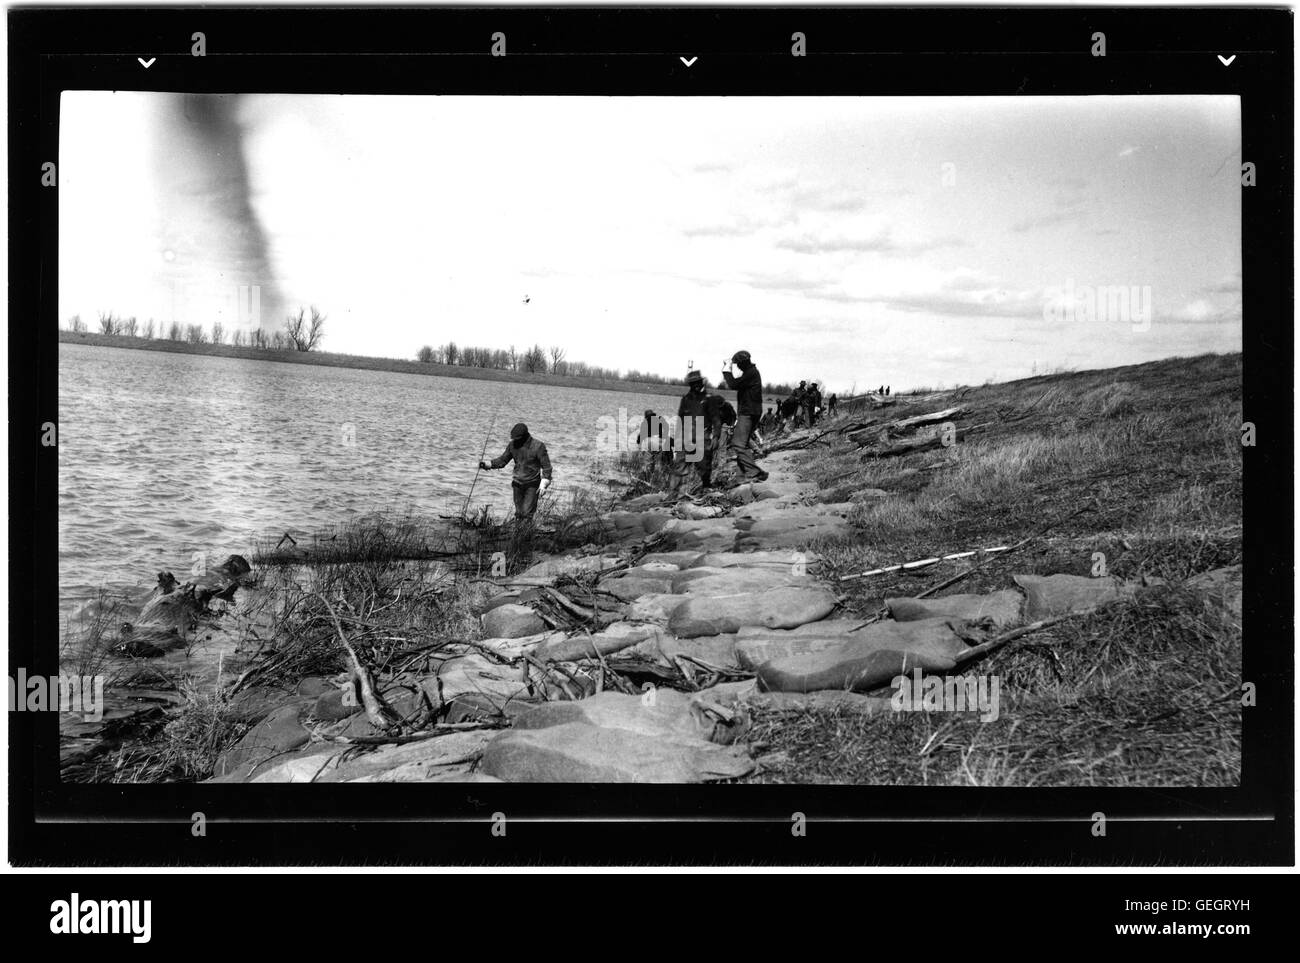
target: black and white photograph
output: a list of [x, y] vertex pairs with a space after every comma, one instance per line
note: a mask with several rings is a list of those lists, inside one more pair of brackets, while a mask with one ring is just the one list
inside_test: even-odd
[[73, 781], [270, 783], [412, 781], [817, 783], [1002, 787], [1238, 785], [1241, 754], [1241, 645], [1242, 500], [1240, 103], [1232, 96], [897, 98], [669, 98], [241, 95], [76, 91], [63, 94], [60, 136], [59, 539], [64, 671], [101, 704], [64, 715], [62, 777]]
[[[14, 911], [54, 937], [105, 932], [115, 905], [131, 906], [137, 942], [172, 943], [200, 921], [195, 891], [107, 877], [165, 865], [186, 873], [594, 869], [598, 872], [1082, 872], [1295, 866], [1293, 12], [1260, 8], [721, 5], [529, 7], [32, 7], [9, 11], [8, 615], [8, 864], [49, 875]], [[1019, 915], [1061, 934], [1249, 934], [1249, 893], [1241, 886], [1174, 888], [1140, 881], [1095, 888], [1063, 910], [1057, 889], [1025, 886]], [[333, 912], [333, 896], [267, 884], [280, 916]], [[384, 882], [381, 913], [404, 920], [426, 891]]]

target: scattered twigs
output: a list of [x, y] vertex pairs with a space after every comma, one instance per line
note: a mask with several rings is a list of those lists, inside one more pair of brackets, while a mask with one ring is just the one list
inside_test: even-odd
[[593, 622], [596, 618], [596, 611], [582, 607], [554, 588], [545, 588], [544, 595], [569, 614], [584, 622]]
[[826, 436], [834, 433], [838, 433], [839, 429], [831, 428], [822, 431], [813, 436], [805, 438], [792, 438], [787, 441], [774, 443], [767, 447], [767, 452], [772, 453], [785, 450], [794, 450], [806, 448], [820, 441]]
[[1087, 613], [1070, 613], [1038, 621], [1003, 634], [988, 641], [972, 647], [956, 656], [954, 661], [960, 665], [987, 654], [1001, 647], [1014, 640]]
[[[1051, 520], [1017, 543], [1001, 553], [1002, 558], [1013, 554], [1034, 540], [1043, 536], [1052, 528], [1069, 520], [1086, 511], [1095, 509], [1095, 502], [1090, 502], [1068, 514]], [[991, 562], [998, 556], [993, 556], [921, 592], [916, 598], [924, 598], [944, 589], [969, 576]]]

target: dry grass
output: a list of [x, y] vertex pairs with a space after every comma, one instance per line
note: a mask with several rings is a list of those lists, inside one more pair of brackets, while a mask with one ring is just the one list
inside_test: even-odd
[[[1051, 527], [1014, 555], [997, 557], [947, 592], [979, 592], [1010, 587], [1012, 573], [1088, 575], [1101, 552], [1110, 573], [1126, 579], [1153, 577], [1173, 581], [1241, 561], [1241, 356], [1206, 355], [1096, 372], [1074, 372], [900, 400], [888, 417], [901, 417], [963, 404], [971, 410], [962, 423], [992, 426], [951, 449], [862, 461], [860, 450], [843, 440], [803, 456], [803, 470], [822, 487], [824, 501], [854, 500], [855, 535], [816, 546], [831, 577], [961, 551], [1018, 543], [1049, 523]], [[760, 718], [756, 738], [785, 753], [788, 761], [759, 780], [1004, 785], [1234, 785], [1240, 770], [1240, 627], [1172, 586], [1145, 594], [1141, 601], [1047, 630], [974, 670], [1001, 674], [1003, 718], [985, 725], [973, 717], [905, 713], [873, 718], [822, 712]], [[871, 618], [888, 597], [913, 595], [973, 565], [962, 561], [842, 583], [848, 614]], [[887, 490], [889, 498], [853, 497], [867, 487]]]
[[871, 717], [839, 712], [758, 713], [752, 737], [781, 759], [754, 781], [991, 786], [1232, 786], [1240, 779], [1240, 633], [1224, 621], [1222, 610], [1205, 607], [1200, 598], [1176, 589], [1154, 589], [1135, 604], [1116, 606], [1081, 621], [1062, 624], [1033, 638], [1033, 642], [965, 670], [998, 675], [1002, 708], [998, 720], [982, 723], [976, 713], [885, 713]]

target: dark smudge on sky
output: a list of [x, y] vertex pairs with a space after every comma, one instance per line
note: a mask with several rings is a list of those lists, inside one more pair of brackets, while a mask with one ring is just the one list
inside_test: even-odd
[[[186, 301], [211, 304], [213, 298], [234, 308], [239, 286], [259, 286], [262, 324], [273, 328], [283, 316], [283, 305], [266, 234], [254, 208], [245, 141], [245, 130], [238, 117], [239, 95], [176, 94], [167, 96], [160, 127], [156, 171], [159, 182], [160, 242], [168, 262], [168, 280], [184, 288], [198, 287]], [[177, 317], [178, 321], [208, 324], [214, 319], [206, 317]], [[228, 327], [237, 318], [225, 317]]]

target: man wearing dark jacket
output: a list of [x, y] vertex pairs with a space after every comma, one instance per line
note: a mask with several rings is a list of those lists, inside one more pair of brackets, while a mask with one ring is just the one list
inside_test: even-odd
[[701, 371], [693, 370], [687, 374], [688, 391], [680, 401], [678, 410], [679, 426], [678, 443], [673, 453], [673, 469], [670, 491], [677, 492], [686, 480], [688, 459], [694, 461], [703, 488], [711, 486], [711, 474], [723, 432], [722, 415], [723, 399], [706, 391]]
[[738, 377], [729, 370], [722, 371], [726, 386], [737, 391], [737, 417], [729, 448], [734, 451], [738, 468], [745, 480], [763, 481], [767, 479], [767, 473], [758, 468], [750, 442], [750, 437], [763, 412], [761, 375], [754, 364], [748, 351], [742, 350], [735, 353], [730, 360], [730, 366], [739, 368], [741, 373]]
[[550, 485], [552, 480], [552, 469], [545, 443], [532, 437], [524, 423], [517, 423], [510, 432], [511, 440], [502, 455], [489, 462], [480, 462], [480, 470], [500, 469], [510, 462], [514, 462], [512, 485], [516, 518], [520, 520], [531, 518], [535, 511], [540, 497]]
[[806, 389], [804, 394], [803, 401], [806, 417], [807, 426], [811, 427], [816, 424], [817, 411], [821, 404], [821, 395], [816, 382], [812, 382]]

